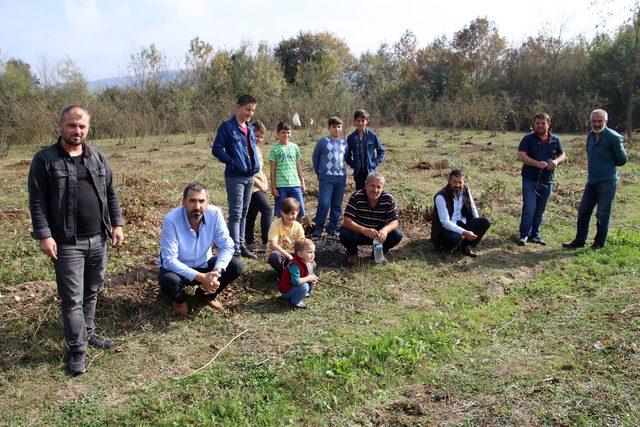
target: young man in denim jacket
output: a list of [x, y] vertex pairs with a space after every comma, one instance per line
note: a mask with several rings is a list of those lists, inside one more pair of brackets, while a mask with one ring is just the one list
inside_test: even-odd
[[250, 258], [258, 258], [245, 247], [245, 235], [246, 219], [254, 183], [254, 176], [260, 169], [253, 126], [249, 122], [255, 111], [257, 103], [251, 95], [242, 95], [237, 102], [235, 115], [221, 124], [218, 129], [212, 148], [213, 155], [225, 164], [225, 181], [229, 211], [228, 227], [230, 235], [234, 242], [234, 255], [240, 255]]

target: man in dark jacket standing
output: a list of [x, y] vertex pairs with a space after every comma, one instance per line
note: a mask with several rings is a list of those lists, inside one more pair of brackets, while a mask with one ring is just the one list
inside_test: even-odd
[[431, 239], [436, 248], [452, 250], [459, 249], [465, 255], [472, 257], [477, 257], [471, 248], [477, 246], [491, 225], [490, 220], [479, 215], [470, 191], [465, 181], [465, 176], [461, 170], [454, 170], [449, 173], [448, 184], [434, 196], [434, 210]]
[[123, 242], [123, 220], [109, 165], [102, 153], [86, 144], [90, 118], [88, 112], [80, 105], [72, 105], [62, 110], [60, 121], [60, 136], [55, 144], [41, 150], [33, 157], [28, 178], [29, 204], [33, 229], [32, 236], [39, 240], [40, 250], [52, 259], [54, 264], [64, 326], [64, 337], [69, 350], [66, 360], [68, 370], [75, 375], [86, 372], [86, 343], [95, 348], [111, 348], [112, 342], [95, 334], [95, 324], [94, 320], [97, 297], [104, 284], [104, 271], [107, 259], [107, 238], [112, 237], [114, 247], [120, 247]]
[[585, 246], [588, 235], [590, 219], [593, 211], [597, 204], [596, 218], [597, 222], [597, 231], [591, 249], [599, 249], [604, 247], [608, 233], [610, 217], [616, 190], [617, 182], [619, 178], [616, 167], [625, 165], [628, 159], [627, 154], [622, 143], [623, 137], [619, 134], [606, 126], [608, 121], [608, 113], [601, 109], [596, 109], [591, 113], [590, 118], [592, 129], [588, 135], [586, 145], [588, 169], [588, 177], [578, 211], [577, 230], [576, 236], [572, 242], [562, 244], [566, 248], [579, 248]]
[[257, 103], [251, 95], [241, 95], [237, 102], [235, 115], [221, 124], [218, 128], [212, 147], [212, 154], [225, 164], [225, 182], [229, 212], [228, 225], [229, 233], [234, 243], [234, 255], [252, 258], [258, 257], [246, 248], [244, 239], [245, 235], [246, 219], [252, 193], [254, 181], [254, 176], [260, 169], [253, 126], [249, 122], [255, 111]]

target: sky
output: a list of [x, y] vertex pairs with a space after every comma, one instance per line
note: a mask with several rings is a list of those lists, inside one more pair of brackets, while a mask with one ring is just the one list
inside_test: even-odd
[[490, 1], [369, 0], [365, 2], [344, 0], [294, 1], [253, 0], [244, 2], [219, 0], [0, 0], [0, 59], [18, 58], [31, 64], [37, 74], [44, 64], [52, 65], [68, 56], [75, 62], [88, 80], [126, 75], [126, 67], [131, 54], [152, 43], [169, 58], [171, 68], [183, 68], [189, 41], [196, 37], [208, 42], [218, 49], [233, 49], [248, 41], [254, 44], [264, 40], [272, 46], [303, 31], [330, 31], [347, 43], [353, 54], [358, 55], [368, 50], [374, 51], [383, 43], [394, 44], [407, 29], [415, 34], [420, 47], [443, 35], [449, 38], [477, 17], [486, 17], [495, 23], [500, 33], [516, 46], [528, 37], [543, 33], [569, 40], [580, 35], [590, 40], [598, 31], [611, 32], [627, 19], [635, 0], [532, 0]]

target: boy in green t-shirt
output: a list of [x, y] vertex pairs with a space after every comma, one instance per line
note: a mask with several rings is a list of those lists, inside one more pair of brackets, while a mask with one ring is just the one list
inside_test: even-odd
[[305, 211], [303, 197], [303, 192], [307, 190], [302, 168], [301, 154], [298, 146], [289, 141], [291, 134], [291, 125], [281, 122], [277, 125], [277, 136], [279, 143], [272, 148], [269, 155], [270, 169], [270, 178], [271, 192], [275, 198], [274, 216], [280, 217], [280, 205], [283, 200], [288, 197], [294, 198], [300, 203], [299, 218], [305, 217]]

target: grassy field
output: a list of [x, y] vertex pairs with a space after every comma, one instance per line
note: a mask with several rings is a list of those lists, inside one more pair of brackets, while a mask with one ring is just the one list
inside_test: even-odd
[[[628, 147], [631, 162], [622, 168], [608, 246], [601, 251], [559, 249], [575, 232], [576, 209], [587, 173], [582, 135], [561, 135], [570, 162], [557, 170], [557, 184], [542, 225], [547, 247], [517, 247], [515, 242], [520, 212], [520, 166], [514, 156], [521, 134], [383, 129], [380, 135], [388, 154], [381, 170], [387, 177], [387, 188], [397, 198], [406, 239], [391, 253], [389, 265], [372, 265], [364, 256], [361, 267], [346, 269], [333, 241], [318, 244], [321, 283], [309, 302], [310, 310], [291, 311], [277, 293], [275, 277], [264, 260], [248, 261], [242, 278], [221, 297], [227, 311], [214, 313], [189, 298], [193, 314], [185, 321], [172, 317], [169, 301], [158, 294], [155, 265], [162, 216], [180, 202], [182, 186], [190, 180], [200, 180], [211, 188], [211, 202], [227, 210], [222, 165], [213, 158], [204, 137], [191, 144], [182, 135], [151, 139], [93, 141], [110, 158], [127, 223], [125, 248], [110, 252], [106, 289], [100, 296], [97, 315], [100, 332], [118, 342], [115, 351], [88, 350], [89, 372], [74, 379], [63, 370], [64, 345], [52, 267], [31, 238], [26, 186], [28, 162], [37, 147], [14, 148], [0, 164], [0, 424], [121, 424], [324, 425], [517, 424], [640, 425], [640, 173], [638, 148]], [[451, 167], [464, 168], [480, 210], [494, 222], [476, 260], [434, 252], [430, 244], [428, 216], [435, 192], [442, 186]], [[310, 170], [311, 141], [301, 143], [310, 187], [305, 199], [310, 213], [315, 213], [317, 184]]]

